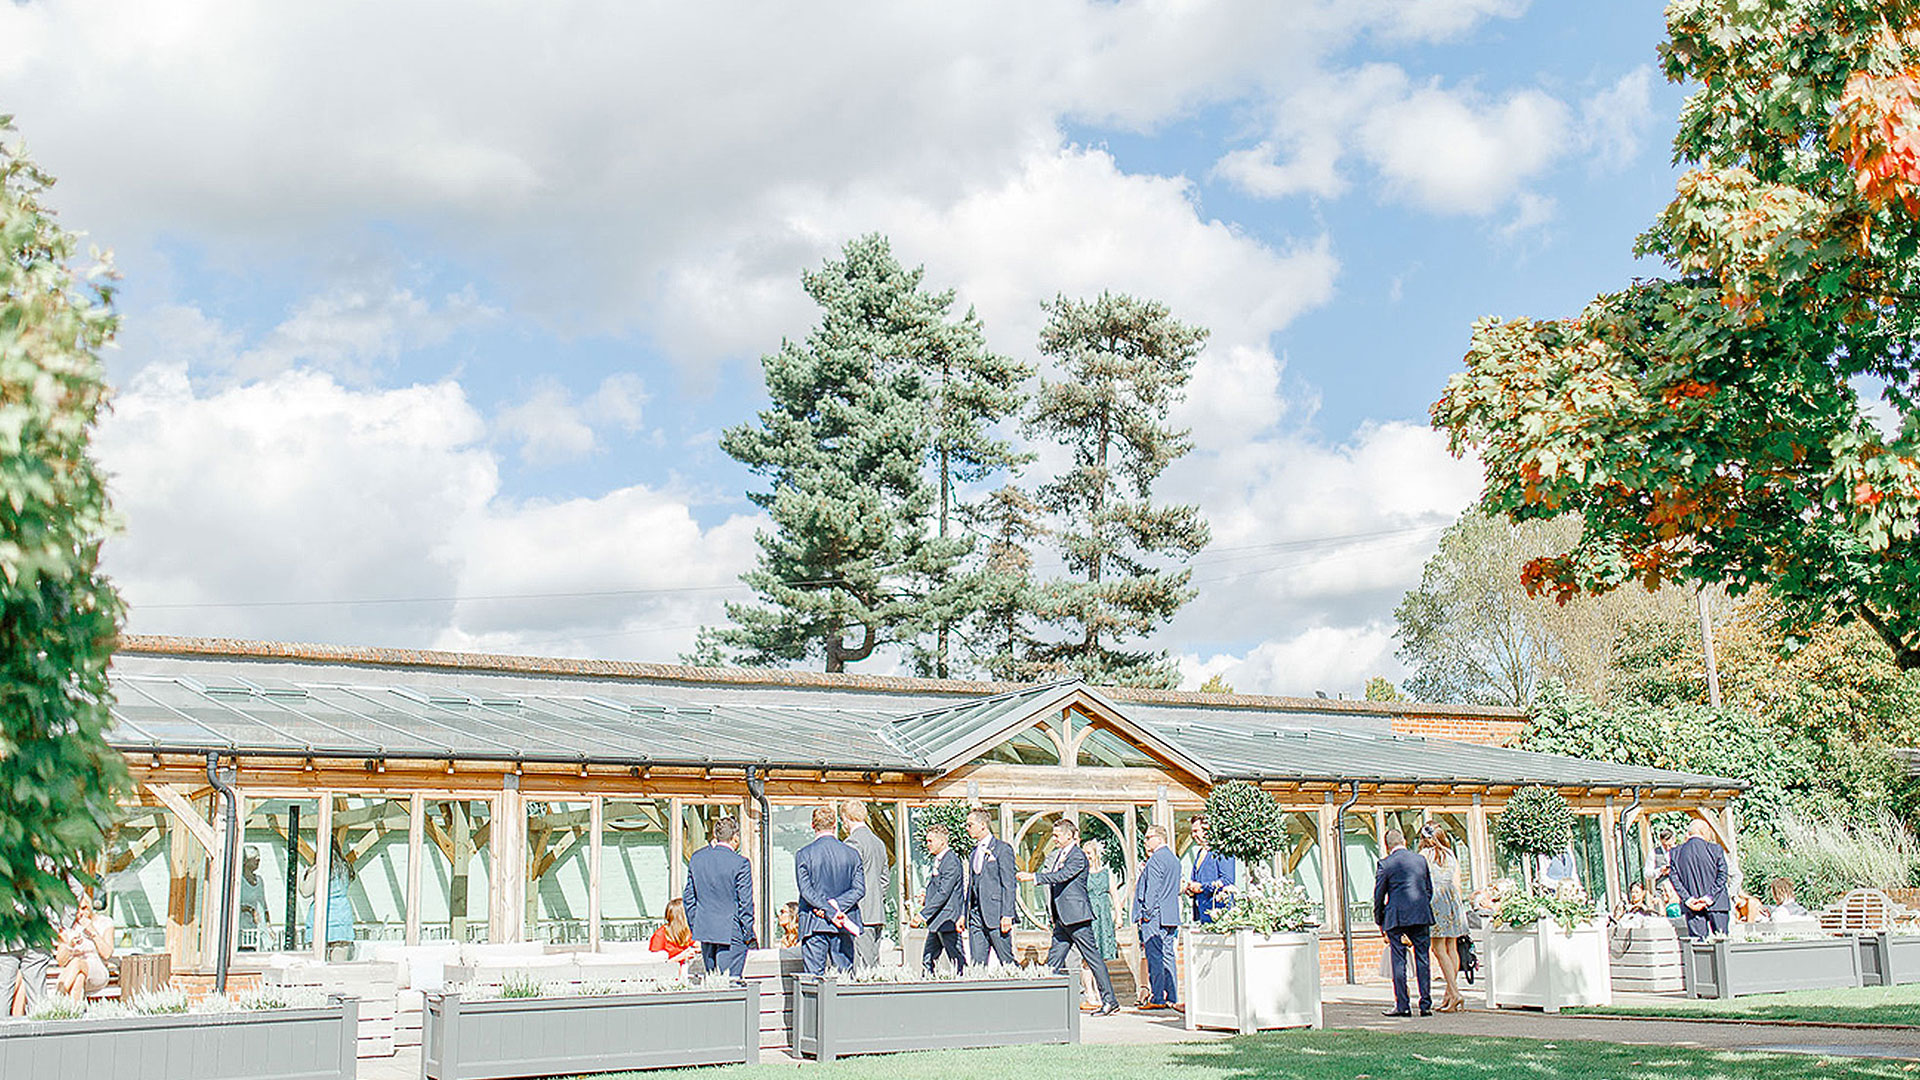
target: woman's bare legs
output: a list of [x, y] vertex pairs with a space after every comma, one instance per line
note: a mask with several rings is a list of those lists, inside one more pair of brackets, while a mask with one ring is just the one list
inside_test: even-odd
[[1434, 938], [1432, 951], [1439, 964], [1444, 981], [1445, 989], [1440, 1007], [1441, 1011], [1453, 1011], [1465, 1003], [1458, 986], [1459, 957], [1456, 938]]

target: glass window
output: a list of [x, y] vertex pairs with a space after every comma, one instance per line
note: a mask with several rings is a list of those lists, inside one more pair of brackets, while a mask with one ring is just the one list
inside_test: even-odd
[[[1016, 865], [1019, 871], [1031, 873], [1039, 871], [1052, 847], [1052, 826], [1065, 815], [1057, 811], [1016, 811], [1014, 817], [1014, 836], [1009, 840], [1015, 851]], [[1020, 912], [1027, 926], [1047, 927], [1050, 921], [1046, 904], [1044, 887], [1032, 882], [1021, 882], [1017, 887]]]
[[[669, 874], [669, 801], [662, 799], [630, 800], [607, 799], [603, 805], [600, 882], [601, 940], [617, 942], [646, 941], [662, 920], [668, 902], [679, 895], [685, 874]], [[704, 824], [698, 836], [689, 831], [685, 839], [689, 851], [705, 844]]]
[[1191, 826], [1193, 819], [1202, 815], [1203, 811], [1199, 808], [1174, 809], [1173, 818], [1175, 834], [1170, 841], [1176, 853], [1181, 859], [1185, 868], [1190, 871], [1192, 841]]
[[1094, 726], [1084, 736], [1077, 751], [1076, 764], [1083, 767], [1157, 768], [1160, 764], [1144, 751], [1115, 732], [1104, 727]]
[[1285, 816], [1286, 838], [1278, 855], [1280, 876], [1299, 885], [1316, 907], [1317, 915], [1325, 924], [1325, 886], [1318, 831], [1318, 815], [1310, 812], [1291, 812]]
[[1049, 726], [1043, 723], [1027, 728], [977, 757], [972, 764], [993, 763], [1023, 765], [1042, 765], [1057, 766], [1062, 764], [1060, 747]]
[[527, 802], [527, 885], [524, 930], [527, 941], [574, 944], [588, 942], [588, 901], [591, 806], [585, 801]]
[[1417, 851], [1421, 843], [1421, 831], [1426, 821], [1426, 815], [1422, 809], [1396, 808], [1383, 811], [1383, 816], [1386, 828], [1399, 830], [1409, 848]]
[[795, 862], [797, 852], [816, 838], [810, 822], [816, 803], [802, 806], [772, 806], [770, 828], [773, 865], [768, 871], [773, 907], [777, 910], [787, 902], [797, 902], [798, 896]]
[[[931, 862], [925, 850], [925, 829], [932, 821], [935, 807], [927, 805], [911, 805], [907, 807], [910, 842], [907, 864], [909, 875], [909, 901], [916, 912], [931, 872]], [[951, 849], [964, 861], [969, 859], [974, 843], [963, 827], [949, 838]], [[998, 804], [988, 804], [982, 807], [989, 815], [996, 831], [999, 818]]]
[[428, 799], [425, 804], [422, 887], [420, 896], [422, 941], [483, 942], [489, 940], [490, 878], [492, 869], [491, 802], [480, 800], [450, 800]]
[[[350, 934], [353, 941], [403, 941], [405, 937], [410, 809], [408, 800], [336, 795], [332, 821], [335, 844], [329, 879], [345, 886], [332, 888], [328, 895], [328, 922], [331, 940], [336, 933]], [[345, 911], [335, 910], [344, 895]]]
[[312, 883], [310, 873], [316, 854], [319, 800], [274, 798], [248, 801], [237, 903], [240, 910], [237, 948], [244, 951], [304, 951], [312, 949]]
[[[899, 838], [894, 805], [888, 802], [868, 801], [865, 805], [868, 816], [868, 826], [885, 845], [888, 863], [888, 895], [882, 899], [888, 933], [897, 933], [899, 915], [897, 898], [898, 868], [901, 862], [899, 854]], [[875, 901], [871, 898], [861, 900], [863, 919], [870, 914], [869, 904]]]
[[[107, 833], [102, 870], [102, 891], [108, 916], [115, 922], [115, 949], [130, 952], [163, 952], [167, 950], [167, 917], [173, 870], [174, 827], [168, 810], [155, 806], [127, 806]], [[184, 838], [196, 854], [201, 849], [188, 833]]]
[[1350, 811], [1345, 816], [1345, 855], [1348, 916], [1351, 925], [1374, 925], [1372, 889], [1381, 849], [1376, 831], [1376, 818], [1371, 811]]

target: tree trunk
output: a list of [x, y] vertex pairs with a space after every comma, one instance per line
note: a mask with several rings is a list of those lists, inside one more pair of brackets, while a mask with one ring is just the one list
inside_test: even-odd
[[869, 657], [876, 647], [876, 635], [874, 627], [869, 623], [864, 626], [864, 637], [862, 645], [854, 649], [847, 649], [843, 644], [842, 631], [835, 631], [825, 638], [826, 671], [832, 673], [841, 673], [845, 671], [847, 663], [860, 661]]
[[1863, 604], [1858, 611], [1859, 617], [1871, 627], [1891, 650], [1898, 670], [1905, 671], [1920, 669], [1920, 649], [1909, 645], [1869, 606]]

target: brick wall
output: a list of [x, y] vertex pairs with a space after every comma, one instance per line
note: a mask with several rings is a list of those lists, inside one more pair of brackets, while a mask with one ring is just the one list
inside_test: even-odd
[[1445, 739], [1454, 741], [1494, 746], [1510, 746], [1525, 725], [1525, 718], [1487, 717], [1458, 717], [1396, 714], [1390, 719], [1394, 733]]
[[[1357, 930], [1353, 940], [1354, 962], [1354, 975], [1357, 982], [1365, 983], [1378, 982], [1380, 966], [1385, 946], [1384, 939], [1370, 929], [1364, 933]], [[1323, 985], [1343, 984], [1346, 977], [1343, 941], [1339, 936], [1321, 937], [1319, 957]]]

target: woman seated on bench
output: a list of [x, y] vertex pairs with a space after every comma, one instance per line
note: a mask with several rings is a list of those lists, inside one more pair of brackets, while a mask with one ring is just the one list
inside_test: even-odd
[[55, 950], [56, 986], [59, 992], [79, 1001], [104, 989], [109, 981], [107, 962], [113, 957], [114, 924], [107, 914], [96, 911], [91, 889], [81, 889], [78, 909], [71, 923], [61, 931]]
[[679, 897], [669, 900], [665, 913], [665, 921], [652, 935], [648, 946], [651, 951], [666, 953], [671, 961], [683, 963], [695, 952], [695, 943], [685, 914], [684, 903]]

